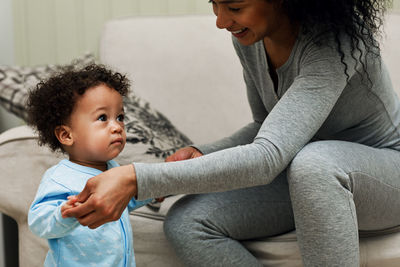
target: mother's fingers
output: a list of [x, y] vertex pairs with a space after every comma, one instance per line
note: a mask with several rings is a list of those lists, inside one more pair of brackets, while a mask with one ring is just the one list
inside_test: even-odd
[[78, 202], [82, 202], [82, 203], [88, 200], [92, 193], [94, 188], [96, 188], [96, 182], [98, 179], [98, 177], [96, 176], [91, 178], [87, 181], [87, 182], [83, 190], [77, 195], [73, 197], [74, 200]]
[[[97, 217], [96, 211], [94, 211], [82, 217], [78, 218], [77, 219], [81, 225], [86, 226], [87, 226], [92, 229], [96, 228], [98, 227], [92, 227], [90, 226], [94, 224], [93, 223], [92, 221]], [[100, 223], [99, 227], [101, 225]], [[91, 223], [90, 225], [88, 224]]]
[[96, 210], [82, 217], [77, 218], [80, 224], [84, 226], [88, 226], [89, 228], [94, 229], [106, 223], [118, 220], [121, 216], [122, 215], [115, 212], [113, 213], [106, 213], [105, 211], [101, 210]]
[[[108, 220], [104, 218], [102, 218], [98, 220], [95, 219], [100, 217], [94, 212], [93, 213], [88, 215], [87, 218], [82, 219], [84, 220], [78, 219], [78, 220], [82, 225], [86, 225], [87, 226], [91, 229], [95, 229], [106, 223], [113, 221], [115, 220]], [[89, 223], [90, 221], [90, 224], [86, 224]]]

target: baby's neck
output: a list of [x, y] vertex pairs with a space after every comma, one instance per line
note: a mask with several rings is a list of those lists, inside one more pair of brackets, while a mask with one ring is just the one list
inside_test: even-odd
[[74, 159], [70, 157], [69, 160], [72, 162], [80, 165], [89, 167], [97, 169], [102, 171], [106, 171], [107, 169], [107, 162], [102, 162], [84, 161], [76, 159]]

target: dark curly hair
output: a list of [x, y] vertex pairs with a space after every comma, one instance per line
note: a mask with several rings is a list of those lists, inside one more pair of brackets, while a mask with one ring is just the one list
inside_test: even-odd
[[[368, 57], [364, 56], [369, 54], [379, 56], [380, 54], [380, 49], [378, 40], [381, 36], [381, 28], [383, 24], [383, 17], [387, 10], [392, 4], [392, 0], [279, 0], [284, 11], [292, 22], [300, 23], [302, 27], [305, 31], [311, 31], [317, 28], [321, 33], [332, 34], [336, 42], [337, 50], [341, 57], [341, 61], [345, 67], [344, 71], [348, 80], [349, 76], [347, 71], [348, 67], [344, 61], [345, 55], [343, 51], [343, 45], [339, 37], [342, 33], [349, 37], [351, 49], [351, 56], [354, 60], [356, 64], [361, 64], [365, 72]], [[363, 54], [363, 46], [365, 49], [365, 54]]]
[[114, 89], [123, 96], [127, 95], [129, 90], [130, 84], [126, 76], [108, 69], [103, 65], [92, 64], [80, 69], [74, 69], [74, 67], [65, 68], [60, 72], [55, 74], [46, 80], [39, 82], [35, 88], [30, 91], [26, 104], [28, 116], [28, 124], [37, 130], [39, 136], [38, 145], [48, 145], [52, 151], [59, 151], [64, 152], [63, 148], [56, 137], [54, 132], [57, 126], [64, 125], [68, 122], [78, 97], [83, 95], [87, 89], [103, 84]]

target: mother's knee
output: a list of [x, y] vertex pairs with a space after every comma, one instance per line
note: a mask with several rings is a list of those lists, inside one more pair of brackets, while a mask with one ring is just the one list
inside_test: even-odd
[[178, 238], [182, 234], [181, 232], [183, 228], [188, 222], [191, 218], [190, 214], [190, 208], [187, 207], [191, 205], [190, 196], [186, 196], [176, 201], [169, 210], [165, 218], [164, 223], [164, 232], [168, 239], [175, 239], [176, 235]]
[[287, 175], [289, 186], [292, 187], [301, 184], [313, 184], [322, 182], [331, 179], [333, 173], [337, 173], [341, 167], [336, 163], [335, 152], [335, 143], [327, 141], [319, 141], [317, 142], [313, 142], [308, 144], [301, 149], [293, 159], [289, 166], [288, 165]]
[[176, 245], [184, 245], [189, 240], [198, 236], [201, 231], [202, 227], [202, 222], [207, 216], [208, 210], [207, 199], [202, 195], [187, 195], [177, 201], [173, 205], [169, 210], [166, 216], [164, 223], [164, 232], [167, 238], [171, 242]]

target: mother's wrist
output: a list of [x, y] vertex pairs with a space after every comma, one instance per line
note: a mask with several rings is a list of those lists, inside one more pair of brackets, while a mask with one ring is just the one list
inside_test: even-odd
[[130, 168], [129, 174], [130, 182], [133, 184], [134, 188], [134, 197], [137, 198], [137, 192], [138, 194], [137, 189], [138, 189], [137, 184], [137, 180], [135, 167], [134, 163], [128, 165]]

